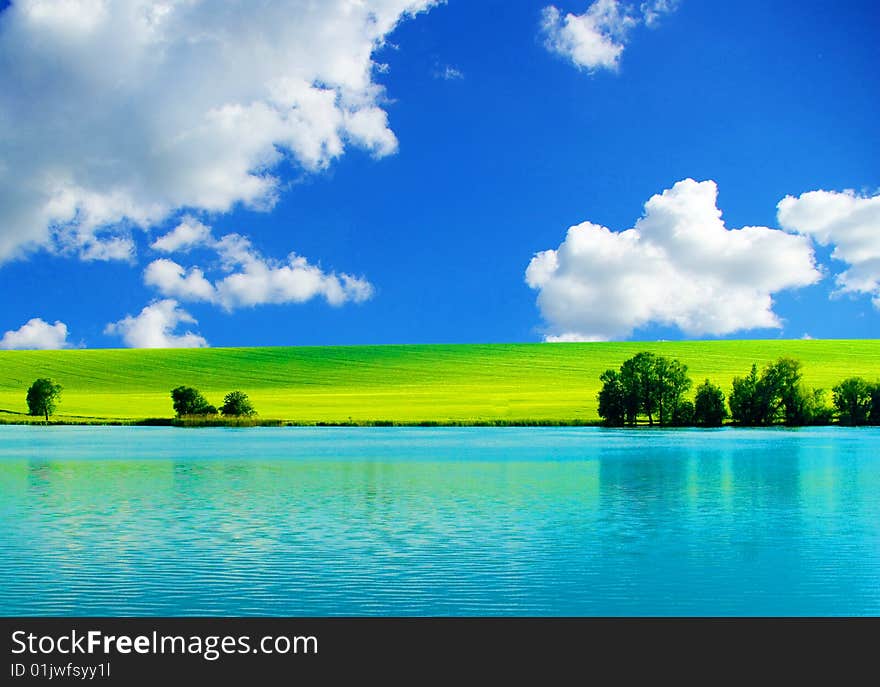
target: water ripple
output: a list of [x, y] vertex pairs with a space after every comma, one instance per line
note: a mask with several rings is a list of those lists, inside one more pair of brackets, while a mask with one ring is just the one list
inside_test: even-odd
[[880, 431], [843, 429], [610, 432], [594, 429], [264, 429], [243, 431], [154, 428], [0, 428], [0, 615], [880, 615]]

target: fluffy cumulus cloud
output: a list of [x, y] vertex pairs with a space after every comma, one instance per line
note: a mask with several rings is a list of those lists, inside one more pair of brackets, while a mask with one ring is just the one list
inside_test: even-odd
[[0, 341], [0, 349], [58, 349], [68, 347], [68, 328], [65, 323], [58, 321], [51, 325], [40, 318], [32, 318], [18, 329], [7, 331]]
[[218, 242], [217, 248], [224, 266], [232, 272], [216, 284], [217, 300], [226, 309], [272, 303], [301, 303], [321, 295], [330, 305], [340, 305], [348, 301], [363, 302], [371, 297], [373, 289], [369, 281], [346, 274], [325, 273], [317, 266], [311, 264], [303, 257], [292, 254], [282, 263], [264, 259], [251, 245], [248, 239], [236, 234], [226, 236]]
[[[156, 259], [147, 266], [143, 281], [164, 296], [184, 301], [213, 303], [229, 311], [239, 308], [268, 304], [301, 303], [321, 296], [330, 304], [336, 306], [349, 302], [361, 303], [373, 295], [373, 286], [365, 279], [344, 273], [326, 272], [303, 257], [292, 253], [283, 261], [265, 258], [253, 246], [247, 237], [237, 234], [228, 234], [217, 240], [213, 239], [209, 228], [200, 225], [199, 242], [215, 251], [218, 259], [217, 269], [222, 274], [213, 281], [209, 280], [199, 266], [186, 267], [168, 258]], [[181, 235], [181, 226], [152, 244], [164, 246], [174, 244], [182, 249], [191, 244], [176, 241]]]
[[616, 0], [595, 0], [583, 14], [563, 13], [555, 6], [545, 7], [542, 13], [542, 32], [547, 49], [566, 58], [578, 67], [592, 71], [600, 69], [616, 70], [631, 30], [639, 24], [654, 26], [663, 15], [673, 11], [677, 4], [676, 0], [654, 0], [636, 5]]
[[150, 304], [143, 308], [137, 316], [129, 315], [117, 322], [109, 324], [105, 329], [105, 334], [119, 336], [127, 346], [135, 348], [187, 348], [204, 347], [209, 344], [204, 337], [188, 330], [183, 333], [175, 333], [180, 325], [197, 324], [196, 320], [173, 299], [163, 299]]
[[151, 262], [147, 267], [144, 274], [144, 281], [146, 285], [154, 287], [163, 295], [177, 298], [187, 301], [215, 301], [216, 291], [211, 282], [206, 279], [201, 269], [197, 267], [187, 269], [170, 259], [162, 258]]
[[195, 247], [211, 243], [211, 229], [193, 217], [187, 216], [173, 230], [158, 238], [151, 244], [151, 248], [160, 252], [170, 253], [179, 252], [186, 252]]
[[570, 228], [559, 248], [537, 253], [525, 272], [528, 285], [539, 291], [538, 304], [547, 325], [546, 339], [556, 341], [604, 340], [628, 337], [638, 328], [653, 324], [675, 326], [687, 335], [722, 335], [742, 330], [782, 326], [773, 308], [773, 294], [782, 290], [806, 286], [820, 280], [809, 238], [766, 227], [726, 228], [717, 205], [717, 188], [715, 182], [686, 179], [652, 198], [644, 205], [644, 214], [632, 228], [618, 233], [589, 221]]
[[832, 258], [847, 264], [846, 269], [836, 275], [836, 294], [866, 294], [872, 297], [874, 306], [880, 310], [880, 195], [864, 196], [851, 191], [840, 192], [820, 190], [802, 194], [797, 197], [788, 196], [778, 203], [778, 220], [782, 228], [812, 237], [819, 245], [833, 245]]
[[281, 185], [272, 170], [284, 159], [304, 170], [320, 170], [352, 145], [384, 157], [398, 147], [384, 108], [383, 88], [373, 79], [379, 69], [372, 56], [401, 19], [431, 7], [436, 0], [281, 0], [269, 3], [195, 0], [18, 0], [0, 13], [0, 73], [7, 75], [0, 90], [0, 263], [39, 246], [69, 252], [91, 260], [128, 259], [132, 256], [131, 228], [152, 226], [182, 208], [223, 213], [238, 203], [259, 210], [273, 206]]

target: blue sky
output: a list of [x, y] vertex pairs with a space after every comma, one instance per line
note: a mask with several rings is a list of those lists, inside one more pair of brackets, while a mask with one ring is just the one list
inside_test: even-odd
[[[103, 79], [106, 56], [128, 49], [99, 40], [120, 28], [85, 0], [79, 14], [96, 13], [70, 36], [23, 1], [0, 13], [0, 124], [0, 182], [36, 188], [32, 195], [0, 194], [0, 202], [22, 211], [0, 214], [0, 333], [6, 346], [275, 345], [537, 341], [549, 339], [812, 338], [880, 338], [880, 148], [877, 125], [880, 113], [880, 22], [873, 2], [672, 2], [651, 22], [637, 4], [613, 3], [618, 24], [602, 24], [589, 1], [556, 2], [558, 22], [548, 25], [547, 2], [450, 1], [410, 17], [398, 17], [402, 2], [376, 0], [394, 30], [348, 26], [301, 70], [315, 87], [357, 94], [342, 110], [369, 112], [369, 126], [343, 131], [344, 150], [311, 167], [301, 138], [327, 119], [322, 109], [301, 127], [285, 118], [277, 133], [234, 158], [203, 139], [172, 167], [186, 193], [157, 187], [147, 152], [180, 137], [205, 116], [204, 100], [187, 101], [187, 66], [217, 104], [250, 106], [264, 96], [258, 87], [226, 87], [224, 80], [274, 84], [308, 57], [280, 55], [276, 68], [237, 66], [235, 75], [205, 66], [197, 52], [175, 54], [172, 71], [186, 87], [169, 103], [161, 81], [149, 83], [159, 68], [133, 58]], [[219, 280], [242, 271], [291, 269], [290, 252], [304, 257], [322, 285], [313, 292], [225, 290]], [[210, 295], [199, 298], [168, 279], [145, 283], [145, 270], [157, 259], [204, 271]], [[185, 221], [209, 226], [212, 238], [187, 252], [161, 252], [150, 245]], [[373, 62], [367, 85], [356, 75], [327, 85], [320, 60], [363, 56], [365, 44]], [[566, 14], [619, 49], [613, 65], [607, 51], [585, 63]], [[264, 46], [247, 31], [265, 18], [231, 18], [222, 35], [265, 60]], [[275, 179], [269, 201], [241, 192], [240, 159]], [[216, 144], [234, 147], [243, 136], [276, 126], [256, 109], [235, 135]], [[36, 34], [65, 56], [73, 77], [44, 55], [21, 47]], [[70, 186], [64, 210], [45, 211], [60, 186], [46, 192], [47, 169]], [[250, 243], [237, 258], [215, 244], [227, 234], [246, 236]], [[525, 281], [530, 260], [549, 250], [555, 268]], [[704, 184], [676, 184], [686, 179], [714, 183], [725, 227], [711, 224], [712, 189]], [[210, 194], [206, 175], [229, 165], [219, 202]], [[329, 11], [314, 20], [335, 36], [341, 21]], [[618, 237], [644, 215], [636, 246]], [[307, 111], [302, 93], [271, 106]], [[151, 23], [177, 37], [190, 24]], [[768, 228], [747, 239], [728, 230], [753, 226]], [[111, 238], [125, 241], [125, 250], [95, 250]], [[167, 303], [152, 319], [134, 320], [156, 303]], [[19, 329], [35, 317], [57, 329]], [[180, 172], [204, 151], [209, 164]], [[792, 203], [783, 217], [776, 205], [789, 195]], [[265, 146], [282, 154], [266, 162]], [[294, 20], [301, 2], [286, 8]], [[649, 211], [644, 204], [666, 191]], [[569, 226], [593, 223], [567, 235]]]

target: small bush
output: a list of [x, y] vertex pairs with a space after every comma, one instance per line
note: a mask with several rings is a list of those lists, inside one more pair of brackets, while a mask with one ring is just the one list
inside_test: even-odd
[[224, 397], [224, 402], [219, 411], [226, 417], [249, 417], [255, 415], [256, 412], [248, 397], [244, 392], [236, 390], [229, 393]]

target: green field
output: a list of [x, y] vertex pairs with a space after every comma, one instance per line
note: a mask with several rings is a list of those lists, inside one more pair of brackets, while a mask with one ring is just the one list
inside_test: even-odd
[[225, 392], [238, 388], [249, 394], [261, 417], [307, 424], [384, 421], [397, 423], [511, 421], [597, 421], [596, 402], [600, 373], [639, 351], [648, 350], [684, 361], [696, 383], [707, 376], [728, 391], [733, 376], [746, 374], [752, 362], [762, 365], [784, 355], [802, 360], [806, 384], [829, 389], [846, 376], [858, 374], [871, 380], [880, 379], [880, 340], [764, 340], [760, 341], [649, 342], [561, 344], [431, 345], [144, 350], [0, 351], [0, 419], [13, 420], [26, 411], [25, 394], [30, 383], [37, 377], [50, 377], [64, 385], [58, 418], [78, 421], [172, 417], [169, 389], [179, 385], [196, 386], [218, 407]]

